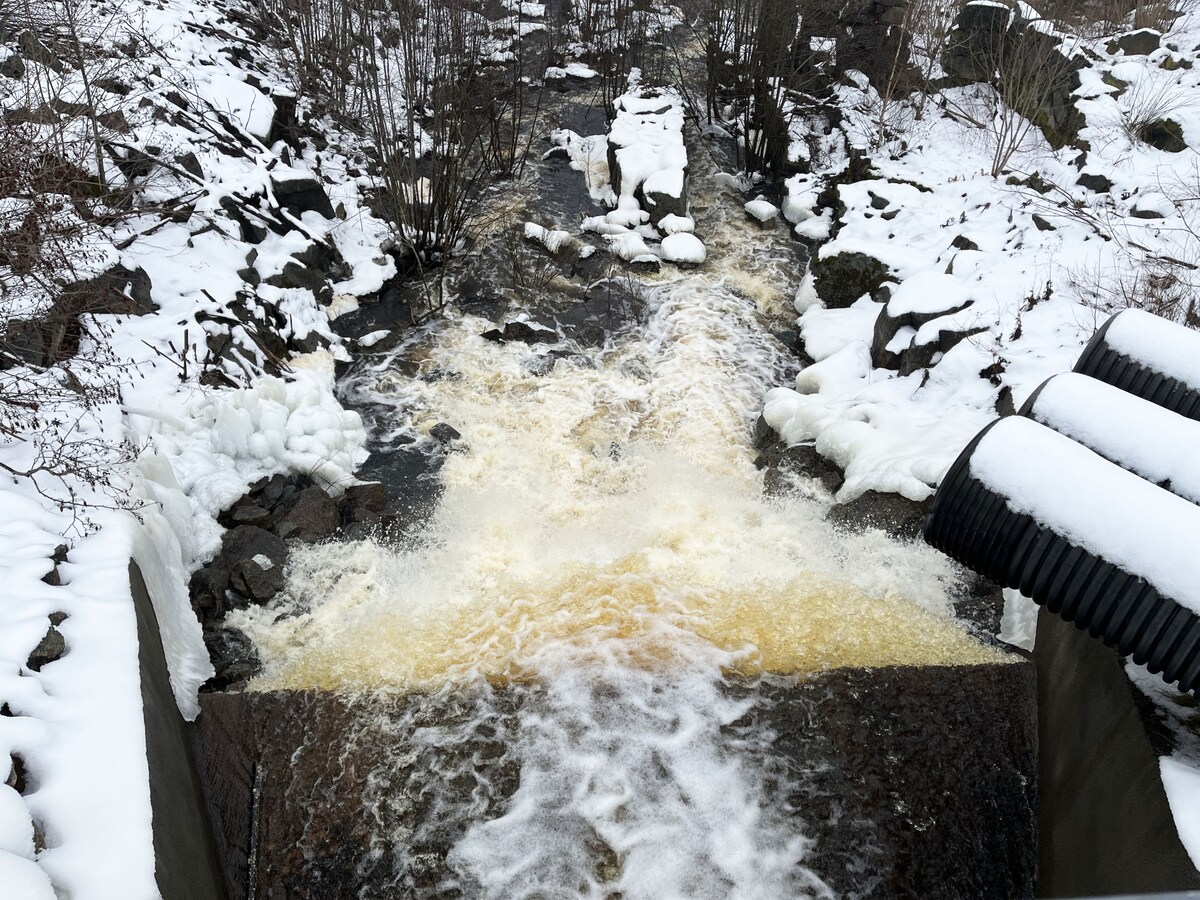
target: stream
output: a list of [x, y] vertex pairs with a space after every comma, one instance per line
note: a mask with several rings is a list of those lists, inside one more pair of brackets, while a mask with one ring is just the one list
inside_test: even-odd
[[[298, 547], [281, 601], [233, 613], [228, 620], [253, 638], [266, 665], [250, 691], [330, 693], [349, 710], [338, 739], [361, 780], [367, 851], [359, 869], [386, 872], [392, 893], [499, 898], [786, 898], [835, 894], [805, 863], [812, 849], [799, 802], [810, 770], [780, 756], [770, 718], [754, 715], [773, 685], [833, 669], [996, 663], [1004, 656], [969, 636], [952, 616], [953, 564], [926, 546], [834, 530], [823, 518], [832, 500], [815, 484], [766, 498], [750, 437], [764, 394], [794, 372], [794, 359], [773, 333], [792, 326], [791, 303], [803, 272], [786, 229], [748, 222], [737, 195], [721, 184], [719, 156], [698, 138], [691, 145], [692, 211], [709, 259], [698, 269], [611, 275], [638, 314], [596, 346], [565, 339], [545, 346], [480, 337], [497, 323], [459, 309], [356, 367], [342, 386], [357, 401], [385, 411], [376, 438], [440, 453], [440, 490], [421, 527], [399, 542], [367, 541]], [[445, 421], [462, 439], [435, 451], [428, 429]], [[446, 865], [423, 877], [424, 856], [436, 845]]]

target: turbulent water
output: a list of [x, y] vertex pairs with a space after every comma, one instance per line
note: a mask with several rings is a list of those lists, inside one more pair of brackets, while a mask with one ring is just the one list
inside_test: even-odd
[[[833, 667], [991, 662], [998, 659], [953, 622], [946, 594], [953, 573], [940, 554], [873, 534], [836, 533], [821, 520], [828, 502], [815, 490], [766, 499], [748, 437], [766, 389], [778, 383], [787, 362], [767, 323], [786, 321], [799, 274], [787, 236], [743, 223], [740, 209], [714, 190], [693, 204], [710, 259], [701, 270], [657, 276], [641, 283], [647, 321], [599, 347], [561, 355], [550, 370], [524, 343], [491, 343], [478, 335], [493, 325], [467, 315], [451, 319], [403, 352], [421, 365], [413, 378], [386, 364], [359, 378], [358, 389], [394, 408], [393, 428], [418, 436], [443, 420], [460, 431], [469, 450], [449, 453], [441, 473], [446, 489], [420, 538], [399, 549], [368, 542], [309, 547], [294, 557], [283, 607], [247, 612], [239, 622], [258, 643], [267, 667], [254, 689], [314, 688], [349, 693], [456, 691], [474, 698], [469, 716], [423, 735], [446, 747], [505, 717], [489, 699], [505, 686], [524, 693], [506, 737], [506, 751], [520, 772], [515, 793], [483, 814], [459, 803], [449, 864], [472, 895], [501, 898], [565, 896], [659, 898], [822, 896], [827, 891], [803, 864], [808, 841], [770, 793], [770, 736], [732, 728], [754, 699], [729, 687], [765, 673], [809, 673]], [[393, 834], [385, 842], [402, 856], [407, 837]]]

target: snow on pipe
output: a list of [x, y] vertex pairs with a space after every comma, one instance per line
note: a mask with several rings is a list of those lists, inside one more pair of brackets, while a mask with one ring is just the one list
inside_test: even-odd
[[1200, 333], [1141, 310], [1129, 309], [1113, 315], [1100, 329], [1085, 348], [1074, 371], [1094, 378], [1192, 419], [1200, 420]]
[[1187, 691], [1200, 685], [1200, 555], [1194, 553], [1194, 535], [1200, 532], [1200, 508], [1105, 459], [1088, 448], [1029, 418], [1009, 417], [989, 424], [961, 453], [939, 488], [925, 526], [925, 540], [955, 559], [1007, 587], [1014, 588], [1125, 654]]
[[1066, 373], [1047, 379], [1027, 400], [1020, 413], [1076, 441], [1113, 463], [1195, 504], [1200, 504], [1200, 470], [1195, 453], [1200, 444], [1200, 422], [1082, 374]]

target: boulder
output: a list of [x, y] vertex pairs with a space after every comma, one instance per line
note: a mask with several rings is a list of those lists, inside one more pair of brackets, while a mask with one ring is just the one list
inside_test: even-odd
[[204, 639], [215, 673], [202, 687], [203, 692], [237, 690], [243, 688], [247, 682], [261, 671], [262, 664], [253, 642], [241, 631], [235, 628], [224, 627], [204, 631]]
[[307, 542], [314, 542], [322, 540], [333, 534], [340, 522], [340, 518], [337, 504], [325, 491], [318, 487], [312, 487], [298, 493], [289, 499], [277, 524], [277, 530], [280, 537], [287, 539], [292, 538]]
[[1108, 193], [1113, 186], [1111, 181], [1104, 175], [1092, 173], [1084, 173], [1079, 176], [1076, 182], [1079, 186], [1096, 193]]
[[968, 83], [991, 81], [995, 73], [1004, 38], [1012, 21], [1013, 13], [1007, 6], [983, 0], [983, 2], [968, 2], [959, 12], [942, 55], [942, 65], [949, 77]]
[[[1120, 50], [1125, 56], [1141, 56], [1150, 54], [1159, 49], [1161, 42], [1161, 34], [1153, 29], [1143, 28], [1119, 36], [1115, 41], [1115, 48]], [[1114, 52], [1110, 43], [1110, 52]]]
[[557, 334], [554, 330], [536, 327], [526, 322], [515, 321], [507, 323], [500, 328], [488, 330], [481, 335], [484, 339], [498, 343], [521, 342], [528, 344], [547, 343], [555, 343], [559, 339]]
[[0, 65], [0, 76], [11, 79], [18, 80], [24, 77], [26, 70], [26, 66], [24, 61], [20, 55], [16, 54], [10, 54]]
[[1162, 151], [1173, 153], [1180, 153], [1188, 148], [1181, 126], [1175, 120], [1168, 118], [1161, 118], [1142, 125], [1138, 130], [1138, 136], [1140, 140]]
[[[971, 334], [977, 333], [983, 328], [959, 329], [952, 327], [950, 317], [972, 305], [970, 300], [962, 304], [939, 310], [893, 312], [885, 305], [876, 320], [873, 334], [871, 354], [873, 367], [895, 370], [907, 374], [929, 364], [936, 353], [945, 353]], [[947, 317], [947, 328], [940, 329], [936, 339], [919, 344], [915, 344], [917, 333], [925, 326]], [[914, 333], [906, 345], [897, 347], [895, 341], [904, 329], [909, 329]]]
[[764, 477], [764, 491], [769, 497], [786, 492], [792, 485], [795, 477], [809, 478], [818, 481], [827, 492], [835, 495], [845, 482], [841, 470], [832, 462], [820, 454], [813, 445], [798, 445], [789, 447], [779, 442], [762, 452], [754, 462], [757, 468], [766, 470]]
[[439, 443], [444, 445], [448, 445], [461, 439], [461, 434], [454, 428], [447, 423], [443, 422], [439, 422], [432, 427], [429, 432], [430, 437]]
[[60, 658], [66, 653], [66, 643], [62, 635], [52, 623], [38, 644], [30, 654], [25, 664], [28, 669], [35, 672], [40, 672], [43, 666]]
[[865, 295], [872, 295], [889, 276], [888, 267], [879, 260], [864, 253], [849, 251], [822, 256], [818, 255], [811, 263], [814, 285], [818, 294], [828, 308], [845, 308], [852, 305]]
[[78, 312], [100, 313], [126, 315], [143, 315], [159, 309], [152, 299], [152, 284], [148, 273], [141, 267], [131, 270], [122, 265], [118, 264], [102, 274], [87, 280], [68, 285], [62, 289], [59, 304]]
[[285, 581], [282, 568], [263, 556], [257, 556], [251, 559], [243, 560], [233, 567], [230, 577], [230, 587], [247, 599], [259, 605], [268, 602], [283, 588]]
[[280, 207], [299, 219], [304, 212], [315, 212], [328, 219], [334, 219], [335, 213], [332, 204], [324, 188], [317, 179], [309, 176], [292, 175], [281, 179], [272, 178], [271, 183], [273, 193]]
[[828, 512], [825, 520], [837, 527], [852, 531], [861, 531], [870, 528], [880, 529], [892, 537], [907, 540], [914, 540], [920, 537], [924, 520], [932, 500], [913, 501], [898, 494], [879, 492], [871, 490], [848, 502], [835, 504]]

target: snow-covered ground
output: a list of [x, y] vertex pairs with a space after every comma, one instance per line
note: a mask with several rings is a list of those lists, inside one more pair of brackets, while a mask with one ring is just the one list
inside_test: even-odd
[[[947, 88], [929, 98], [894, 103], [886, 113], [897, 127], [880, 143], [881, 99], [864, 78], [836, 87], [845, 124], [815, 152], [797, 145], [791, 157], [812, 159], [813, 172], [788, 179], [781, 209], [799, 237], [819, 245], [813, 270], [840, 254], [864, 254], [883, 264], [883, 291], [826, 303], [810, 276], [795, 300], [802, 343], [813, 363], [765, 399], [764, 417], [790, 444], [809, 443], [846, 472], [837, 500], [849, 501], [869, 490], [897, 492], [917, 502], [929, 497], [965, 444], [998, 415], [1018, 409], [1045, 379], [1071, 370], [1087, 341], [1114, 311], [1137, 306], [1195, 327], [1200, 250], [1200, 16], [1193, 10], [1179, 19], [1148, 53], [1126, 52], [1110, 37], [1066, 43], [1088, 58], [1074, 102], [1087, 121], [1075, 143], [1056, 150], [1032, 127], [1000, 175], [994, 176], [996, 95], [985, 85]], [[1105, 386], [1065, 380], [1046, 390], [1040, 404], [1055, 426], [1158, 483], [1167, 477], [1189, 501], [1195, 460], [1176, 460], [1194, 441], [1172, 446], [1196, 424], [1128, 397], [1107, 400]], [[1187, 597], [1195, 595], [1168, 560], [1188, 560], [1197, 528], [1192, 504], [1112, 467], [1105, 474], [1134, 493], [1125, 500], [1106, 497], [1100, 510], [1072, 509], [1074, 533], [1090, 533], [1094, 546], [1124, 534], [1131, 566], [1149, 565]], [[1026, 431], [978, 462], [998, 480], [1014, 476], [1008, 496], [1049, 501], [1087, 473], [1080, 463], [1105, 466], [1095, 455], [1026, 424]], [[1163, 763], [1163, 779], [1188, 850], [1200, 862], [1200, 748], [1193, 736]], [[1185, 335], [1146, 316], [1136, 336], [1116, 336], [1134, 358], [1154, 358], [1186, 382], [1198, 364]], [[1034, 615], [1031, 602], [1009, 590], [1002, 637], [1032, 650]], [[870, 155], [870, 175], [836, 187], [842, 210], [820, 206], [817, 194], [846, 171], [851, 151]], [[1187, 148], [1158, 149], [1145, 139], [1145, 125], [1160, 118], [1175, 121]], [[1172, 690], [1158, 682], [1152, 693], [1165, 709], [1173, 704]], [[876, 329], [885, 320], [918, 324]], [[1153, 448], [1146, 440], [1151, 431], [1162, 438]], [[1156, 528], [1161, 541], [1144, 540]]]
[[[299, 470], [331, 484], [346, 483], [363, 457], [364, 432], [357, 416], [343, 411], [333, 393], [333, 357], [344, 355], [312, 290], [264, 283], [316, 240], [334, 245], [347, 265], [336, 294], [369, 294], [394, 274], [394, 264], [378, 250], [387, 229], [364, 209], [349, 160], [335, 152], [300, 154], [266, 143], [286, 81], [265, 52], [234, 62], [253, 39], [220, 2], [166, 0], [158, 4], [107, 12], [90, 35], [96, 45], [116, 54], [129, 34], [139, 35], [156, 54], [121, 56], [120, 79], [135, 90], [103, 95], [129, 119], [123, 143], [163, 161], [130, 186], [147, 211], [89, 236], [84, 277], [119, 263], [149, 276], [155, 313], [109, 318], [112, 356], [134, 364], [120, 382], [119, 402], [105, 403], [82, 421], [93, 435], [116, 442], [125, 437], [142, 449], [136, 467], [110, 472], [111, 485], [94, 488], [77, 480], [32, 482], [25, 478], [0, 478], [0, 737], [0, 765], [8, 782], [0, 786], [0, 893], [7, 897], [150, 898], [156, 894], [135, 617], [128, 574], [130, 559], [140, 564], [155, 604], [179, 709], [189, 719], [197, 714], [196, 692], [213, 671], [186, 591], [189, 571], [213, 552], [220, 537], [214, 516], [258, 476]], [[316, 174], [340, 213], [332, 220], [316, 212], [280, 213], [293, 229], [250, 245], [221, 202], [274, 197], [280, 185]], [[24, 87], [41, 78], [59, 98], [79, 95], [79, 73], [37, 62], [26, 53], [24, 79], [0, 78], [0, 105], [13, 110], [26, 101]], [[232, 309], [237, 306], [250, 323], [276, 316], [279, 336], [300, 346], [314, 333], [329, 347], [284, 362], [265, 349]], [[0, 461], [20, 470], [28, 466], [33, 443], [19, 440], [0, 444]], [[66, 647], [52, 660], [31, 667], [29, 659], [52, 625]], [[58, 510], [54, 500], [73, 488], [96, 508]], [[212, 342], [227, 336], [236, 351], [205, 363]], [[251, 292], [240, 270], [250, 268], [263, 283]], [[65, 562], [52, 561], [58, 545], [66, 545]], [[184, 211], [163, 218], [158, 206]]]

